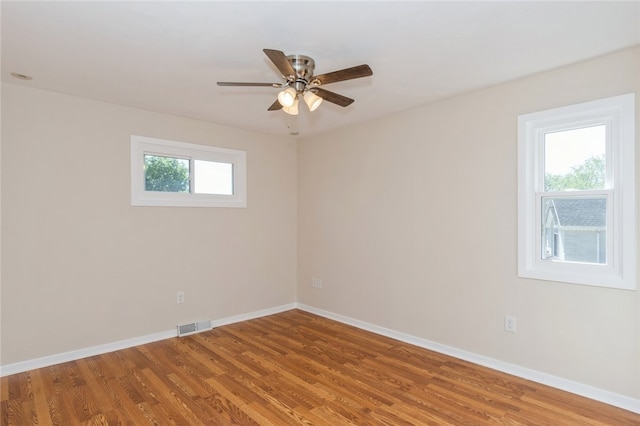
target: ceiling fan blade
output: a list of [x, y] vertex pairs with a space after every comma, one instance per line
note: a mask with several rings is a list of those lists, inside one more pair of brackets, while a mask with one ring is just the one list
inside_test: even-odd
[[275, 65], [281, 73], [286, 80], [290, 76], [295, 78], [296, 73], [291, 64], [283, 52], [278, 50], [267, 49], [263, 49], [263, 51]]
[[338, 94], [333, 92], [328, 91], [318, 87], [310, 88], [310, 91], [320, 97], [329, 102], [331, 102], [343, 107], [347, 106], [354, 102], [354, 99], [349, 98]]
[[371, 76], [373, 73], [369, 65], [365, 64], [345, 69], [324, 74], [313, 77], [313, 82], [319, 81], [320, 84], [327, 84], [347, 80], [359, 78], [369, 76]]
[[268, 109], [268, 111], [274, 111], [282, 109], [282, 106], [277, 99], [276, 100]]
[[280, 88], [282, 85], [279, 83], [263, 83], [241, 82], [217, 82], [218, 87], [219, 86], [241, 86], [248, 87], [259, 86]]

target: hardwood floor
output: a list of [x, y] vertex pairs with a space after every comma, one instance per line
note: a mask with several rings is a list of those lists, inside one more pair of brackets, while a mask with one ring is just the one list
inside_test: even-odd
[[558, 425], [640, 425], [640, 415], [534, 383], [364, 331], [298, 310], [291, 311], [227, 326], [183, 338], [176, 338], [0, 378], [1, 425], [220, 425], [235, 424], [258, 425]]

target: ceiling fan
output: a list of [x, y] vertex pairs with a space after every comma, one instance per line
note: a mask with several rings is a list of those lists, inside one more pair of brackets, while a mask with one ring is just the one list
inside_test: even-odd
[[373, 74], [371, 68], [365, 64], [328, 73], [314, 76], [315, 62], [312, 58], [302, 55], [285, 55], [282, 51], [270, 49], [263, 49], [264, 53], [268, 56], [282, 75], [284, 82], [280, 83], [223, 82], [216, 82], [220, 86], [263, 86], [284, 89], [278, 93], [276, 101], [269, 107], [267, 111], [276, 111], [281, 109], [289, 115], [298, 115], [298, 99], [302, 98], [312, 112], [317, 109], [323, 100], [345, 107], [352, 104], [355, 100], [324, 89], [320, 86], [336, 82], [369, 76]]

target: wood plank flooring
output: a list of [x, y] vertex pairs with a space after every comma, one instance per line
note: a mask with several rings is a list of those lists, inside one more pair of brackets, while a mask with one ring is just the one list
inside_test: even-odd
[[364, 331], [298, 310], [230, 325], [180, 339], [176, 338], [0, 378], [0, 425], [316, 425], [640, 425], [640, 415]]

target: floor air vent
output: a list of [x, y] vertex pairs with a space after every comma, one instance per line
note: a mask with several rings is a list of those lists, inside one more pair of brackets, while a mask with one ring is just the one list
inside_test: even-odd
[[211, 330], [212, 328], [212, 320], [206, 320], [204, 321], [196, 322], [177, 326], [178, 332], [178, 337], [182, 337], [185, 336], [204, 331]]

